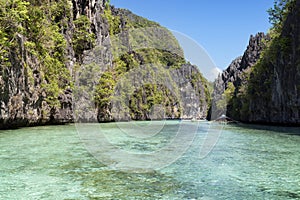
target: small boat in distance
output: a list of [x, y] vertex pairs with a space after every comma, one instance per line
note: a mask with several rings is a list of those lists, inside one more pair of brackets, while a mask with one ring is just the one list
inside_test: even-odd
[[233, 123], [237, 123], [239, 122], [229, 117], [224, 114], [223, 113], [220, 117], [213, 121], [218, 122], [222, 124]]

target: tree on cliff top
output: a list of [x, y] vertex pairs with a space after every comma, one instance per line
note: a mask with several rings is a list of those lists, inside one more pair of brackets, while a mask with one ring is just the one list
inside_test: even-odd
[[284, 22], [288, 14], [292, 8], [295, 2], [295, 0], [275, 0], [273, 8], [268, 9], [269, 17], [269, 22], [273, 25], [273, 29], [277, 30], [281, 30], [283, 22]]

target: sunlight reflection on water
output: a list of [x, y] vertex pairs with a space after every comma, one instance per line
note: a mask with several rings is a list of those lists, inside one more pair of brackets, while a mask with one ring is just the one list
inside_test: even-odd
[[[220, 138], [214, 150], [204, 159], [199, 158], [199, 147], [205, 138], [205, 128], [199, 128], [192, 144], [185, 154], [172, 164], [160, 170], [155, 170], [144, 173], [131, 173], [112, 169], [100, 163], [90, 155], [77, 135], [74, 125], [68, 126], [51, 126], [28, 128], [0, 132], [0, 199], [295, 199], [300, 198], [300, 174], [299, 170], [300, 146], [299, 128], [291, 128], [252, 126], [227, 126]], [[167, 134], [154, 139], [148, 143], [144, 143], [145, 147], [127, 143], [119, 139], [113, 141], [123, 148], [140, 150], [145, 149], [151, 150], [164, 141]], [[176, 124], [171, 123], [164, 128], [171, 130], [176, 129]], [[106, 124], [107, 128], [115, 126], [114, 124]]]

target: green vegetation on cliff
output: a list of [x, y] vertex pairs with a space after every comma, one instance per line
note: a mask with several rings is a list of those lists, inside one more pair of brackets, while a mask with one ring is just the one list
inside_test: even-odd
[[[167, 117], [179, 117], [184, 107], [180, 102], [178, 86], [182, 91], [190, 87], [184, 85], [185, 81], [197, 92], [194, 96], [187, 92], [193, 104], [195, 100], [201, 102], [201, 106], [193, 106], [196, 108], [201, 107], [202, 113], [206, 112], [209, 99], [208, 83], [196, 67], [186, 63], [182, 50], [172, 33], [158, 24], [136, 15], [127, 10], [115, 8], [109, 5], [109, 1], [98, 1], [93, 5], [84, 1], [58, 0], [54, 1], [44, 0], [0, 0], [0, 128], [10, 126], [10, 122], [14, 122], [16, 126], [72, 121], [73, 117], [73, 94], [81, 97], [84, 103], [86, 95], [94, 99], [94, 110], [83, 117], [88, 119], [95, 118], [95, 109], [98, 109], [98, 121], [111, 121], [112, 102], [117, 102], [121, 98], [125, 98], [127, 102], [124, 109], [132, 119], [149, 119], [150, 115], [156, 105], [162, 105], [166, 112]], [[89, 78], [97, 73], [101, 74], [101, 78], [93, 82]], [[78, 91], [74, 90], [77, 79], [87, 84], [78, 86]], [[105, 65], [105, 70], [99, 69], [98, 63]], [[93, 60], [90, 56], [94, 51], [97, 58]], [[132, 81], [132, 73], [137, 76], [136, 81]], [[81, 73], [81, 69], [88, 71], [87, 73]], [[77, 77], [78, 73], [82, 77]], [[96, 65], [95, 60], [99, 61]]]
[[80, 15], [75, 19], [73, 19], [72, 12], [72, 2], [68, 0], [47, 1], [25, 0], [0, 0], [0, 67], [1, 71], [8, 67], [20, 65], [20, 67], [26, 68], [29, 78], [31, 86], [35, 86], [33, 75], [33, 71], [38, 71], [41, 76], [41, 86], [46, 94], [45, 99], [51, 108], [60, 108], [60, 103], [58, 99], [59, 95], [63, 94], [66, 89], [73, 87], [73, 80], [67, 65], [68, 60], [67, 56], [70, 56], [70, 52], [67, 52], [68, 48], [73, 49], [78, 63], [82, 62], [82, 55], [84, 50], [91, 49], [95, 44], [95, 35], [91, 30], [91, 23], [86, 15]]
[[[186, 63], [182, 50], [174, 36], [166, 29], [151, 21], [133, 14], [129, 10], [117, 9], [106, 4], [106, 8], [103, 15], [109, 24], [109, 30], [112, 47], [113, 59], [113, 67], [104, 72], [100, 79], [95, 96], [96, 104], [100, 114], [100, 121], [105, 121], [105, 119], [111, 112], [112, 102], [121, 99], [126, 100], [123, 110], [126, 110], [128, 116], [132, 119], [149, 119], [154, 105], [162, 105], [166, 112], [166, 117], [171, 117], [178, 118], [182, 109], [178, 99], [178, 94], [170, 89], [178, 90], [175, 82], [169, 81], [167, 84], [165, 76], [171, 77], [172, 70], [180, 69]], [[195, 73], [189, 77], [192, 87], [197, 88], [199, 83], [203, 84], [205, 89], [204, 94], [199, 87], [198, 89], [199, 100], [205, 104], [209, 102], [210, 98], [207, 81], [200, 72]], [[122, 92], [116, 97], [113, 90], [118, 90], [118, 82], [125, 84], [121, 88], [129, 88]], [[139, 74], [139, 81], [133, 82], [130, 79], [132, 74]], [[158, 118], [163, 116], [155, 116]], [[165, 86], [170, 83], [170, 86]]]
[[250, 122], [277, 123], [299, 123], [298, 108], [298, 93], [300, 92], [298, 79], [299, 75], [299, 49], [299, 24], [298, 20], [300, 16], [299, 3], [297, 0], [276, 0], [273, 8], [269, 9], [270, 21], [273, 25], [268, 34], [269, 39], [263, 42], [264, 49], [261, 54], [257, 62], [248, 70], [243, 73], [242, 84], [237, 84], [238, 88], [234, 88], [234, 92], [231, 96], [227, 106], [227, 114], [233, 118]]
[[274, 5], [272, 8], [268, 9], [269, 16], [269, 20], [272, 25], [272, 28], [270, 29], [277, 31], [279, 34], [281, 30], [284, 22], [286, 19], [289, 13], [292, 11], [296, 1], [294, 0], [276, 0], [274, 1]]
[[[66, 60], [65, 55], [66, 46], [67, 42], [62, 33], [67, 25], [66, 18], [70, 19], [70, 6], [69, 1], [63, 0], [53, 2], [28, 0], [30, 1], [12, 0], [8, 1], [0, 0], [0, 49], [1, 53], [0, 62], [1, 69], [19, 64], [24, 67], [27, 67], [28, 75], [33, 73], [29, 70], [33, 70], [31, 65], [35, 65], [37, 63], [31, 63], [25, 58], [28, 56], [38, 60], [39, 70], [43, 79], [42, 87], [44, 88], [47, 95], [46, 99], [50, 106], [59, 107], [58, 95], [62, 93], [64, 89], [71, 86], [71, 77], [65, 65]], [[20, 45], [24, 50], [24, 52], [20, 52]]]
[[91, 27], [91, 23], [89, 19], [84, 15], [80, 15], [74, 22], [75, 27], [73, 35], [72, 42], [74, 49], [76, 58], [80, 61], [82, 60], [83, 52], [85, 50], [93, 48], [95, 45], [95, 34], [90, 31]]

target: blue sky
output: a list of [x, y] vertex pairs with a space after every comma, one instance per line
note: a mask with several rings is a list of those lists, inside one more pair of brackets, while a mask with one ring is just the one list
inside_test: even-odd
[[120, 8], [126, 8], [130, 10], [134, 13], [157, 22], [163, 26], [186, 35], [194, 40], [205, 49], [217, 67], [224, 69], [238, 56], [242, 55], [248, 43], [251, 34], [255, 34], [258, 32], [266, 32], [270, 27], [266, 10], [274, 5], [272, 0], [255, 0], [251, 1], [231, 0], [148, 0], [111, 0], [111, 4]]

